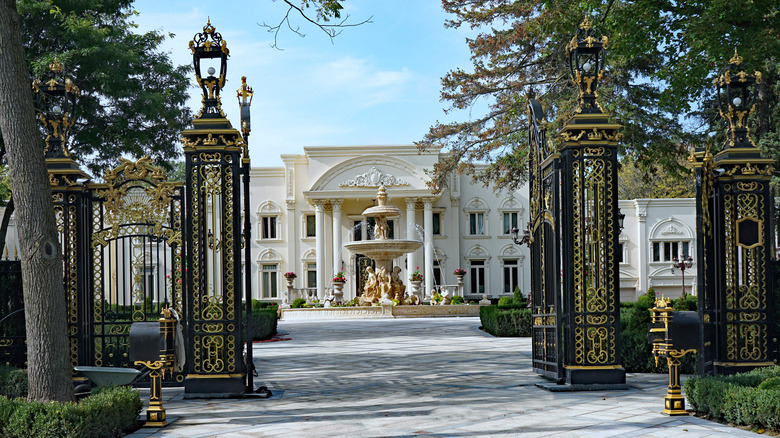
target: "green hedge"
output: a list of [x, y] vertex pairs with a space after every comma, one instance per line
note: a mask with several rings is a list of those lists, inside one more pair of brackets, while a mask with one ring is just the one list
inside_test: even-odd
[[27, 370], [4, 366], [0, 366], [0, 396], [4, 396], [8, 398], [26, 397], [28, 390], [28, 379]]
[[480, 320], [485, 331], [495, 336], [504, 337], [512, 336], [517, 337], [526, 337], [531, 336], [532, 330], [531, 309], [513, 305], [509, 306], [504, 306], [497, 305], [493, 306], [480, 306]]
[[772, 389], [764, 389], [773, 385], [765, 385], [758, 387], [763, 383], [780, 377], [780, 366], [761, 368], [745, 373], [728, 376], [697, 376], [686, 379], [683, 384], [686, 396], [690, 406], [698, 413], [716, 420], [744, 426], [769, 428], [776, 431], [780, 430], [780, 391], [776, 387]]
[[252, 300], [252, 339], [255, 341], [268, 339], [277, 334], [278, 311], [277, 303], [261, 302], [257, 300]]
[[137, 419], [142, 407], [138, 392], [128, 387], [108, 387], [76, 403], [41, 402], [28, 402], [22, 398], [11, 399], [0, 396], [0, 436], [8, 438], [26, 438], [30, 437], [45, 438], [97, 438], [122, 436], [127, 432], [137, 428]]

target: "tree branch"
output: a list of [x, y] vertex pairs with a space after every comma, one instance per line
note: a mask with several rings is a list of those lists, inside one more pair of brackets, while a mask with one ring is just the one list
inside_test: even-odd
[[[372, 16], [358, 23], [347, 23], [350, 17], [346, 14], [342, 20], [335, 24], [326, 24], [319, 21], [319, 19], [314, 19], [307, 15], [303, 8], [295, 5], [289, 0], [282, 0], [288, 5], [288, 9], [280, 21], [274, 26], [268, 24], [264, 22], [262, 24], [258, 23], [259, 26], [267, 29], [267, 32], [274, 34], [274, 41], [271, 47], [282, 50], [278, 45], [278, 34], [285, 24], [289, 30], [300, 37], [307, 36], [300, 30], [300, 26], [293, 27], [290, 21], [290, 16], [291, 12], [296, 12], [304, 19], [318, 28], [328, 36], [333, 44], [334, 38], [341, 34], [344, 28], [351, 27], [356, 27], [364, 24], [371, 23]], [[339, 14], [333, 16], [340, 18]], [[324, 21], [327, 21], [327, 17], [324, 17]]]

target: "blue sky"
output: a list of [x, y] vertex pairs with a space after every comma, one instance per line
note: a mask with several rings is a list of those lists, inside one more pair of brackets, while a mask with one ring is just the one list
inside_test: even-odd
[[[253, 167], [281, 166], [281, 153], [303, 153], [303, 146], [336, 145], [408, 144], [421, 139], [436, 120], [445, 121], [467, 118], [469, 113], [445, 115], [443, 111], [447, 104], [440, 101], [440, 79], [450, 70], [459, 67], [470, 71], [469, 53], [465, 38], [474, 33], [467, 29], [444, 29], [444, 21], [447, 17], [437, 0], [407, 0], [397, 1], [345, 0], [345, 10], [355, 22], [371, 17], [372, 23], [344, 30], [333, 42], [323, 33], [295, 16], [292, 21], [307, 35], [304, 39], [285, 29], [280, 32], [278, 42], [283, 51], [272, 48], [273, 36], [257, 24], [263, 22], [276, 24], [288, 9], [282, 1], [184, 1], [139, 0], [133, 4], [139, 15], [134, 18], [140, 32], [154, 29], [174, 33], [175, 37], [166, 41], [163, 46], [176, 64], [190, 64], [192, 59], [187, 44], [194, 34], [201, 31], [208, 17], [225, 39], [230, 50], [227, 83], [223, 91], [223, 107], [234, 126], [239, 126], [238, 105], [234, 96], [243, 74], [254, 91], [250, 151]], [[190, 105], [196, 113], [200, 106], [200, 92], [192, 87]]]

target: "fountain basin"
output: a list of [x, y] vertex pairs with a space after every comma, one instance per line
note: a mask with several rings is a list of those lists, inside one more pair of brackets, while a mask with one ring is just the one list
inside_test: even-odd
[[391, 239], [387, 240], [375, 240], [359, 241], [346, 243], [342, 246], [353, 253], [361, 254], [374, 259], [391, 260], [403, 255], [414, 251], [421, 247], [423, 243], [419, 241], [411, 240], [396, 240]]

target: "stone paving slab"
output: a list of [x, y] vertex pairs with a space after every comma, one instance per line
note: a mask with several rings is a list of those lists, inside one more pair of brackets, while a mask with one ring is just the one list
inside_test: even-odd
[[[271, 388], [274, 394], [270, 399], [184, 400], [180, 388], [164, 388], [163, 395], [170, 424], [163, 428], [141, 429], [128, 437], [375, 437], [631, 437], [745, 437], [761, 435], [693, 417], [669, 417], [662, 414], [666, 375], [628, 374], [628, 391], [547, 392], [534, 385], [546, 380], [531, 371], [530, 338], [495, 338], [478, 330], [479, 318], [281, 321], [278, 328], [290, 341], [254, 344], [254, 362], [259, 374], [254, 383]], [[141, 395], [148, 404], [148, 392]]]

